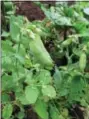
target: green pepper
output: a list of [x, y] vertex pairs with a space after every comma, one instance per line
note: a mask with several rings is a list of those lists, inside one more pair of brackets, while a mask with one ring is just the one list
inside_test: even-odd
[[43, 66], [45, 68], [51, 70], [49, 69], [53, 69], [52, 68], [54, 64], [53, 65], [53, 60], [51, 58], [49, 54], [45, 48], [42, 41], [41, 42], [41, 37], [37, 34], [35, 34], [35, 38], [31, 40], [30, 41], [30, 50], [34, 57], [37, 63], [41, 64], [41, 66]]
[[43, 33], [41, 29], [40, 28], [36, 28], [35, 31], [37, 33], [42, 36]]
[[85, 52], [83, 52], [80, 56], [79, 62], [79, 66], [82, 71], [84, 70], [86, 66], [86, 62], [87, 60]]
[[68, 46], [72, 43], [72, 39], [69, 39], [65, 40], [62, 44], [63, 47], [67, 47]]

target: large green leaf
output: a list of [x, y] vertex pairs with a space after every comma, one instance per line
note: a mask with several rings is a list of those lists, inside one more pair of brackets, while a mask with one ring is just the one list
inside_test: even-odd
[[2, 103], [6, 103], [11, 101], [10, 96], [8, 94], [4, 93], [2, 93], [1, 97], [2, 95]]
[[20, 34], [20, 27], [19, 27], [17, 22], [17, 18], [13, 16], [11, 16], [10, 21], [10, 34], [13, 40], [17, 41], [21, 40], [19, 39], [20, 35], [19, 32]]
[[71, 100], [74, 101], [80, 101], [81, 99], [84, 95], [84, 93], [83, 93], [85, 90], [86, 82], [80, 77], [82, 76], [74, 76], [71, 82], [69, 91], [70, 91], [68, 99], [69, 99], [70, 102]]
[[9, 72], [10, 71], [14, 68], [14, 65], [12, 57], [11, 57], [8, 55], [4, 54], [4, 56], [2, 58], [2, 69], [4, 69], [4, 70]]
[[66, 74], [66, 71], [63, 71], [59, 70], [56, 68], [54, 75], [54, 81], [55, 87], [57, 90], [57, 95], [62, 96], [66, 96], [68, 93], [68, 74]]
[[43, 119], [48, 119], [48, 116], [47, 105], [44, 101], [40, 100], [38, 100], [35, 105], [34, 108], [37, 114]]
[[3, 109], [2, 115], [3, 119], [10, 119], [11, 115], [12, 115], [13, 107], [11, 104], [6, 104]]
[[23, 26], [23, 17], [19, 16], [18, 17], [12, 16], [10, 18], [10, 33], [12, 40], [17, 41], [15, 42], [19, 42], [21, 40], [20, 37], [21, 29]]
[[56, 96], [56, 92], [54, 87], [50, 85], [46, 85], [42, 87], [42, 92], [44, 96], [47, 96], [51, 98], [55, 98]]
[[30, 104], [29, 103], [29, 101], [27, 100], [24, 92], [17, 92], [15, 93], [16, 99], [17, 100], [21, 102], [21, 104], [26, 105]]
[[30, 104], [34, 104], [36, 101], [38, 97], [39, 93], [39, 92], [38, 88], [34, 86], [35, 87], [29, 86], [27, 86], [25, 90], [25, 94], [26, 98], [29, 103]]
[[13, 77], [9, 75], [4, 75], [2, 78], [2, 91], [7, 90], [13, 90], [13, 89], [16, 85], [13, 80]]
[[[13, 50], [12, 43], [8, 38], [6, 41], [2, 41], [1, 43], [2, 47], [2, 51], [7, 54], [8, 53], [13, 53]], [[3, 53], [2, 55], [4, 55]]]

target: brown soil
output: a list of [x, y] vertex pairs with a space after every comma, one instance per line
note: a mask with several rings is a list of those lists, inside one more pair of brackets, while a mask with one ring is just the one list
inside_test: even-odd
[[[37, 20], [42, 20], [46, 17], [45, 16], [42, 10], [34, 3], [30, 1], [25, 1], [27, 2], [22, 1], [24, 2], [13, 2], [15, 3], [17, 7], [16, 12], [17, 16], [19, 13], [19, 15], [23, 15], [27, 17], [30, 21]], [[55, 5], [55, 0], [53, 1], [41, 1], [42, 3], [47, 5], [49, 7], [53, 5]]]
[[45, 15], [44, 14], [39, 7], [32, 2], [30, 1], [26, 2], [15, 2], [15, 3], [17, 7], [16, 12], [17, 16], [19, 13], [19, 15], [23, 15], [27, 17], [29, 21], [30, 19], [30, 21], [37, 20], [41, 20], [45, 18]]
[[26, 115], [27, 115], [25, 119], [38, 119], [38, 117], [36, 113], [32, 110], [28, 108], [26, 111]]

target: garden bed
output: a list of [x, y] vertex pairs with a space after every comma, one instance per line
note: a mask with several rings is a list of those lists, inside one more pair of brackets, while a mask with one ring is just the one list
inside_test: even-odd
[[[88, 92], [89, 88], [89, 54], [89, 33], [88, 35], [89, 29], [89, 15], [86, 9], [89, 7], [88, 4], [81, 2], [72, 3], [72, 4], [65, 2], [58, 4], [55, 2], [39, 2], [35, 3], [31, 2], [14, 2], [14, 4], [11, 3], [8, 5], [4, 2], [5, 7], [2, 11], [3, 20], [2, 29], [2, 119], [9, 119], [89, 119], [89, 96]], [[14, 5], [16, 5], [15, 8], [17, 9], [14, 9]]]

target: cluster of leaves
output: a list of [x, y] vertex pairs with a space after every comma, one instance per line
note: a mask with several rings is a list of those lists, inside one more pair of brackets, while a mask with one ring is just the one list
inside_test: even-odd
[[[9, 20], [10, 24], [10, 32], [3, 31], [2, 36], [3, 40], [2, 41], [2, 119], [14, 119], [16, 118], [21, 119], [26, 118], [24, 107], [26, 105], [31, 105], [34, 111], [38, 114], [39, 118], [44, 119], [71, 119], [71, 116], [69, 116], [68, 108], [69, 108], [74, 104], [78, 103], [82, 106], [89, 108], [89, 96], [88, 92], [89, 88], [89, 57], [88, 59], [89, 53], [89, 23], [88, 19], [89, 19], [88, 9], [89, 5], [81, 2], [77, 3], [72, 6], [68, 7], [67, 4], [58, 4], [54, 7], [50, 7], [50, 9], [46, 9], [43, 5], [40, 6], [45, 13], [46, 17], [43, 21], [36, 21], [32, 22], [28, 21], [25, 17], [19, 16], [15, 16], [11, 15]], [[61, 59], [65, 56], [68, 63], [64, 66], [57, 66], [55, 61], [52, 59], [57, 58]], [[50, 42], [51, 40], [53, 44], [53, 48], [50, 49], [49, 54], [45, 46], [45, 44]], [[18, 113], [15, 113], [15, 107], [18, 106], [20, 110]], [[54, 73], [51, 72], [54, 67]]]

